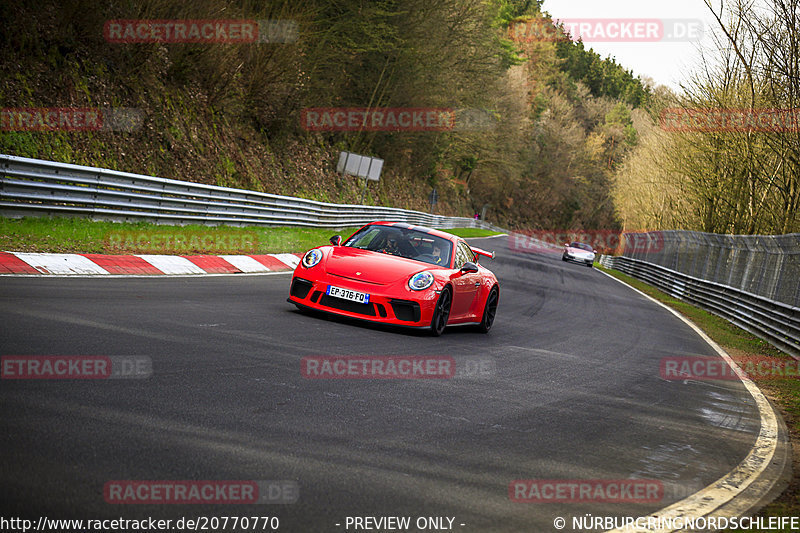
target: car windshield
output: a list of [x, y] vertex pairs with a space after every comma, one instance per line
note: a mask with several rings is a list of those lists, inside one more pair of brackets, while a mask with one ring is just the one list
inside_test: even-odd
[[380, 252], [416, 260], [434, 265], [449, 266], [452, 250], [452, 244], [449, 240], [420, 231], [383, 225], [375, 225], [362, 228], [345, 242], [345, 246]]
[[572, 242], [570, 245], [571, 248], [576, 248], [587, 251], [592, 252], [593, 252], [593, 248], [587, 244], [578, 242]]

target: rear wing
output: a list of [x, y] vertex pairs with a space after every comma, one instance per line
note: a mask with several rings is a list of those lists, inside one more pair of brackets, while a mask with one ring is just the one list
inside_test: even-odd
[[489, 258], [494, 259], [495, 255], [495, 251], [489, 252], [478, 248], [472, 247], [471, 246], [472, 251], [479, 255], [482, 255]]

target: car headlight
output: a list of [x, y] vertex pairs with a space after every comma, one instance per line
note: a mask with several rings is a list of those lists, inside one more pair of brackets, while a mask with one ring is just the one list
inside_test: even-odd
[[319, 263], [323, 255], [321, 251], [317, 249], [312, 249], [307, 252], [303, 257], [301, 263], [304, 267], [309, 268], [314, 266]]
[[434, 281], [434, 277], [431, 273], [427, 271], [423, 271], [413, 275], [409, 280], [408, 283], [409, 288], [416, 291], [423, 290], [428, 288], [432, 285]]

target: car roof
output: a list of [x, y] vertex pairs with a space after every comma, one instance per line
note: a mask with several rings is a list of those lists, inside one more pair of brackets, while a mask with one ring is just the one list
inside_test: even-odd
[[396, 227], [402, 229], [408, 229], [418, 231], [449, 240], [453, 242], [457, 242], [461, 239], [455, 235], [430, 228], [423, 226], [408, 224], [408, 223], [384, 221], [376, 221], [367, 225], [382, 225]]

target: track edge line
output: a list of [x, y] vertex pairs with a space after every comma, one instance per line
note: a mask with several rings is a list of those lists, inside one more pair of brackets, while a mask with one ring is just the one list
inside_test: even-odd
[[[764, 481], [759, 478], [770, 465], [778, 450], [779, 444], [783, 448], [780, 453], [786, 458], [786, 429], [784, 423], [761, 390], [742, 372], [737, 372], [743, 384], [754, 399], [761, 418], [761, 427], [756, 441], [747, 456], [732, 470], [710, 485], [692, 495], [649, 515], [654, 518], [699, 518], [704, 517], [725, 506], [732, 505], [735, 498], [740, 497], [755, 481]], [[727, 353], [701, 329], [689, 319], [670, 307], [619, 279], [599, 269], [597, 271], [622, 284], [640, 295], [666, 309], [689, 326], [736, 371], [740, 368]], [[763, 500], [785, 476], [780, 476], [772, 483], [765, 483], [766, 489], [760, 491], [755, 495], [747, 495], [752, 502], [737, 502], [745, 505], [743, 512], [768, 503]], [[611, 533], [633, 532], [640, 533], [671, 533], [685, 528], [662, 529], [636, 528], [624, 527], [607, 531]], [[725, 516], [740, 516], [740, 514], [729, 515], [730, 511], [724, 510]], [[782, 469], [784, 474], [786, 464], [791, 465], [790, 456]]]

